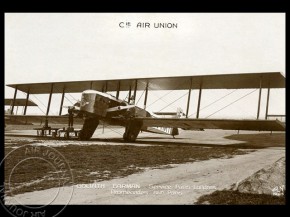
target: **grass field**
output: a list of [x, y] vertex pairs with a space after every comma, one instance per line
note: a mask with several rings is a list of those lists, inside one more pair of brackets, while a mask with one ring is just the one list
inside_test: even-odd
[[223, 205], [284, 205], [285, 203], [285, 197], [281, 197], [263, 194], [259, 194], [241, 193], [237, 191], [225, 190], [221, 191], [216, 191], [211, 194], [201, 196], [195, 204], [198, 205], [206, 204]]
[[259, 134], [237, 134], [225, 137], [225, 138], [235, 140], [243, 141], [247, 142], [243, 144], [239, 144], [237, 145], [241, 148], [247, 148], [256, 149], [272, 147], [285, 147], [285, 142], [286, 138], [285, 137], [285, 133], [275, 133], [271, 134], [267, 133], [263, 133]]
[[[114, 178], [123, 177], [136, 173], [141, 172], [149, 168], [166, 168], [171, 167], [177, 164], [221, 158], [228, 158], [254, 151], [254, 149], [273, 147], [285, 147], [285, 133], [276, 133], [274, 134], [246, 134], [232, 135], [225, 138], [241, 141], [239, 144], [224, 145], [216, 145], [212, 144], [206, 145], [200, 144], [161, 142], [147, 142], [148, 146], [140, 146], [128, 145], [122, 142], [118, 145], [106, 144], [106, 141], [98, 140], [91, 141], [86, 144], [78, 145], [69, 141], [65, 141], [66, 146], [54, 146], [65, 158], [72, 170], [74, 182], [69, 184], [91, 183], [95, 181], [109, 180]], [[51, 188], [59, 186], [59, 177], [45, 161], [37, 160], [29, 160], [14, 168], [17, 163], [23, 158], [23, 154], [15, 152], [9, 162], [5, 161], [5, 184], [6, 194], [11, 196], [22, 193]], [[279, 198], [266, 195], [251, 195], [230, 191], [217, 191], [212, 194], [201, 197], [196, 204], [202, 204], [206, 203], [215, 204], [284, 204], [284, 198]], [[32, 138], [7, 136], [5, 139], [5, 155], [19, 147], [26, 145], [32, 146], [36, 143], [46, 145], [46, 140], [39, 140]], [[56, 143], [64, 143], [64, 141], [53, 141]], [[140, 144], [145, 142], [141, 140]], [[47, 142], [51, 141], [50, 138]]]
[[[216, 158], [229, 158], [235, 155], [244, 154], [248, 152], [235, 147], [212, 147], [208, 148], [185, 145], [174, 145], [174, 144], [163, 146], [134, 146], [125, 144], [120, 146], [104, 145], [90, 145], [86, 146], [72, 145], [57, 147], [54, 148], [64, 155], [73, 172], [74, 180], [74, 184], [81, 183], [91, 183], [95, 181], [107, 180], [118, 177], [123, 177], [138, 172], [140, 172], [147, 168], [157, 168], [170, 167], [170, 164], [177, 164], [189, 162], [200, 161]], [[9, 173], [14, 169], [10, 182], [10, 187], [11, 191], [6, 194], [16, 194], [55, 187], [58, 187], [59, 183], [56, 175], [45, 161], [37, 160], [29, 160], [19, 166], [15, 169], [12, 167], [23, 158], [23, 154], [15, 152], [12, 159], [5, 163], [5, 183], [8, 184]], [[14, 143], [12, 139], [5, 147], [5, 153], [8, 153], [17, 147], [27, 144], [34, 145], [24, 139]]]
[[[195, 204], [198, 205], [204, 204], [225, 205], [285, 205], [285, 197], [283, 196], [280, 197], [271, 195], [261, 194], [239, 193], [241, 192], [230, 190], [224, 190], [220, 191], [216, 191], [210, 194], [201, 196]], [[254, 148], [256, 149], [272, 147], [285, 147], [285, 133], [276, 133], [274, 134], [247, 134], [233, 135], [225, 138], [236, 140], [245, 141], [247, 142], [244, 144], [238, 144], [241, 148], [245, 149], [250, 148], [250, 149]]]

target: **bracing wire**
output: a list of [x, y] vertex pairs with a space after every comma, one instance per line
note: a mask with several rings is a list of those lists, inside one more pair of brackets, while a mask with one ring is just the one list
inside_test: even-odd
[[226, 108], [240, 100], [245, 97], [251, 94], [257, 90], [257, 89], [254, 90], [241, 97], [229, 104], [225, 106], [218, 110], [206, 117], [204, 118], [207, 118], [213, 115]]
[[[154, 102], [154, 103], [160, 100], [161, 100], [165, 103], [168, 104], [168, 102], [163, 99], [162, 98], [161, 96], [159, 99]], [[175, 111], [176, 109], [177, 108], [171, 105], [169, 106], [174, 109]], [[146, 106], [147, 110], [149, 106]], [[154, 104], [152, 103], [151, 103], [150, 106]], [[155, 95], [157, 95], [156, 93]]]
[[107, 126], [104, 127], [108, 127], [108, 129], [122, 136], [123, 136], [123, 134], [116, 130], [114, 130], [110, 127], [109, 126], [108, 124]]
[[138, 100], [137, 103], [134, 104], [137, 105], [142, 97], [145, 91], [146, 90], [144, 90]]
[[[45, 105], [34, 95], [30, 95], [37, 99], [38, 103], [39, 101], [45, 108]], [[37, 106], [40, 110], [42, 113], [46, 114], [40, 107], [38, 104]]]
[[166, 106], [164, 107], [160, 110], [157, 112], [160, 112], [174, 103], [189, 93], [186, 93], [184, 94], [180, 97], [172, 102]]
[[170, 91], [164, 95], [160, 97], [159, 95], [158, 98], [159, 99], [157, 99], [153, 102], [148, 105], [147, 108], [151, 106], [155, 103], [160, 100], [163, 100], [164, 103], [165, 101], [167, 103], [165, 100], [164, 101], [163, 98], [173, 92], [175, 90], [172, 90]]
[[45, 107], [46, 107], [42, 101], [37, 97], [35, 95], [31, 95], [34, 97]]
[[[71, 102], [71, 101], [65, 94], [64, 97], [73, 105], [75, 103]], [[74, 97], [72, 97], [72, 95], [68, 93], [76, 102], [77, 100], [76, 101]], [[56, 86], [55, 88], [59, 91], [60, 91]]]
[[[45, 106], [36, 96], [32, 95], [30, 96], [34, 96], [45, 108]], [[42, 113], [46, 114], [40, 107], [38, 104], [37, 106]], [[22, 91], [21, 93], [26, 97], [26, 96]]]
[[[239, 89], [235, 89], [235, 90], [223, 96], [209, 104], [200, 109], [200, 111], [201, 111], [210, 106], [214, 104], [224, 98], [230, 95]], [[191, 116], [196, 114], [197, 112], [194, 113], [188, 116], [188, 117], [192, 117]]]
[[[70, 93], [68, 93], [75, 101], [79, 101], [73, 97]], [[73, 104], [70, 100], [69, 101]]]
[[126, 101], [126, 98], [129, 102], [129, 93], [128, 93], [125, 98], [124, 101]]
[[[179, 84], [175, 86], [173, 90], [171, 90], [162, 96], [161, 97], [157, 97], [159, 98], [147, 106], [147, 109], [149, 107], [158, 101], [161, 100], [166, 103], [169, 103], [162, 99], [164, 98], [164, 97], [168, 95], [174, 91], [179, 87], [185, 83], [186, 81], [180, 84], [179, 82]], [[150, 88], [150, 83], [149, 86]]]
[[[106, 127], [113, 132], [117, 133], [119, 135], [123, 136], [123, 134], [116, 130], [113, 130], [110, 126], [109, 128], [110, 125], [105, 123], [104, 122], [103, 127]], [[101, 135], [104, 133], [99, 133], [101, 134], [97, 134], [96, 136]]]

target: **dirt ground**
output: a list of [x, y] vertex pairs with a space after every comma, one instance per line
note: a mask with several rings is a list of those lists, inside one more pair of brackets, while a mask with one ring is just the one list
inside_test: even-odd
[[[212, 130], [202, 131], [181, 131], [180, 135], [174, 139], [164, 135], [157, 136], [153, 134], [145, 133], [140, 134], [136, 144], [124, 143], [121, 138], [122, 129], [105, 129], [105, 134], [102, 129], [98, 129], [90, 142], [82, 142], [75, 140], [58, 140], [44, 139], [38, 140], [33, 137], [28, 137], [31, 131], [18, 133], [18, 136], [11, 136], [13, 131], [5, 132], [5, 154], [21, 145], [29, 144], [35, 147], [40, 146], [53, 147], [63, 154], [73, 170], [74, 176], [73, 186], [55, 187], [48, 184], [38, 190], [39, 182], [34, 186], [37, 191], [32, 191], [29, 187], [25, 190], [13, 191], [13, 196], [6, 196], [5, 200], [7, 204], [92, 204], [193, 204], [201, 196], [218, 190], [229, 189], [231, 185], [246, 178], [263, 167], [271, 164], [285, 155], [285, 133], [264, 133], [242, 132], [238, 135], [233, 131]], [[36, 181], [25, 175], [22, 181], [32, 183]], [[48, 183], [54, 177], [50, 177], [44, 181]], [[41, 170], [44, 174], [38, 173], [41, 177], [45, 174], [45, 170]], [[68, 201], [66, 195], [71, 195]], [[32, 178], [39, 180], [38, 176]]]

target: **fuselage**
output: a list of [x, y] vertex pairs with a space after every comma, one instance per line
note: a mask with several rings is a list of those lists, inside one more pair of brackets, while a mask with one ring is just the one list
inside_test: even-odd
[[[118, 99], [115, 97], [107, 93], [101, 92], [94, 90], [87, 90], [82, 92], [81, 100], [80, 105], [80, 111], [84, 116], [88, 117], [94, 117], [98, 119], [111, 125], [117, 125], [126, 126], [126, 120], [130, 118], [143, 117], [149, 117], [153, 118], [158, 116], [151, 113], [137, 106], [131, 104], [123, 100]], [[172, 135], [172, 128], [156, 127], [148, 127], [142, 126], [140, 131], [145, 131], [155, 133]]]

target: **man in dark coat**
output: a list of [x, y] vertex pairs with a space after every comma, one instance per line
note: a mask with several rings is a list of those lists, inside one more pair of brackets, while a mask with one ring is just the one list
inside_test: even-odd
[[73, 127], [73, 113], [74, 107], [70, 107], [68, 108], [69, 120], [68, 125], [69, 127]]

